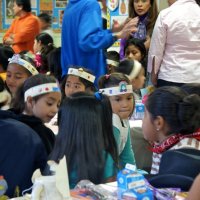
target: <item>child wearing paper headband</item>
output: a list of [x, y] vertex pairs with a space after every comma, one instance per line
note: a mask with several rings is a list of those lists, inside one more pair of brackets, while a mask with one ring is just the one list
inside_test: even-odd
[[53, 77], [41, 74], [38, 74], [27, 79], [24, 83], [18, 90], [14, 99], [11, 104], [12, 109], [17, 116], [19, 120], [25, 123], [35, 130], [39, 135], [45, 145], [48, 154], [50, 153], [53, 147], [55, 138], [54, 133], [48, 128], [43, 124], [50, 121], [54, 117], [57, 112], [60, 105], [61, 97], [61, 93], [59, 87], [56, 82], [56, 79]]
[[95, 77], [90, 70], [80, 67], [82, 68], [77, 68], [77, 66], [72, 66], [68, 69], [68, 73], [67, 76], [63, 79], [61, 88], [62, 88], [63, 97], [68, 97], [77, 92], [82, 92], [87, 91], [85, 92], [91, 93], [95, 92], [95, 87], [94, 85]]
[[120, 165], [123, 169], [127, 163], [134, 164], [135, 164], [135, 160], [131, 142], [130, 131], [129, 118], [133, 112], [134, 102], [132, 87], [128, 78], [126, 75], [119, 73], [111, 73], [113, 74], [101, 76], [98, 81], [99, 91], [108, 96], [111, 103], [113, 115], [113, 124], [114, 134], [118, 147], [118, 153], [119, 157]]
[[118, 67], [116, 68], [116, 72], [119, 72], [124, 74], [127, 75], [131, 82], [133, 89], [135, 98], [138, 99], [139, 99], [140, 94], [138, 94], [138, 90], [144, 87], [145, 79], [145, 73], [144, 69], [140, 63], [138, 61], [134, 60], [125, 59], [120, 62]]
[[120, 57], [119, 53], [116, 51], [108, 51], [106, 54], [107, 71], [108, 74], [115, 72], [115, 70], [118, 66], [119, 65]]
[[57, 162], [65, 155], [66, 157], [68, 168], [70, 189], [72, 188], [81, 180], [86, 179], [91, 181], [96, 184], [107, 182], [116, 177], [118, 161], [117, 148], [112, 128], [112, 109], [109, 100], [107, 96], [96, 93], [92, 95], [85, 92], [79, 92], [72, 95], [64, 100], [59, 111], [59, 132], [57, 136], [54, 149], [51, 155], [51, 159]]
[[12, 96], [14, 97], [17, 90], [23, 83], [28, 77], [38, 74], [38, 72], [35, 67], [34, 62], [31, 58], [26, 55], [15, 54], [11, 57], [13, 58], [8, 58], [9, 62], [7, 69], [6, 80], [6, 84]]

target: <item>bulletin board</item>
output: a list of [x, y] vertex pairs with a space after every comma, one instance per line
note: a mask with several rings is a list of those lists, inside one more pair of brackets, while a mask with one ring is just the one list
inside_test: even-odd
[[[112, 26], [113, 19], [121, 23], [128, 17], [128, 0], [107, 0], [107, 27], [109, 30]], [[118, 41], [114, 43], [113, 46], [119, 47], [119, 41]]]
[[[34, 15], [38, 15], [41, 13], [47, 13], [52, 16], [52, 29], [56, 32], [60, 32], [60, 29], [62, 24], [62, 20], [64, 12], [64, 10], [68, 2], [68, 0], [31, 0], [32, 12]], [[1, 20], [2, 22], [0, 26], [0, 30], [4, 30], [8, 29], [14, 17], [13, 12], [13, 8], [14, 0], [2, 0], [0, 4], [1, 4], [0, 9], [1, 7], [2, 18]]]

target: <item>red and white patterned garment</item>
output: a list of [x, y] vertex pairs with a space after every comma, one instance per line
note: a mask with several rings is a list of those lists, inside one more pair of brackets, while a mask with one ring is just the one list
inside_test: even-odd
[[152, 159], [152, 163], [151, 174], [157, 174], [159, 171], [160, 161], [163, 153], [168, 150], [178, 149], [185, 148], [191, 148], [195, 149], [200, 150], [200, 128], [198, 131], [194, 133], [189, 135], [185, 135], [177, 134], [172, 136], [168, 138], [160, 144], [159, 145], [155, 145], [153, 149], [152, 147], [153, 154]]

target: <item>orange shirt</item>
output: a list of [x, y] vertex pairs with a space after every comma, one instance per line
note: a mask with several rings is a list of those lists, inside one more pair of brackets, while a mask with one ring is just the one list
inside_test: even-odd
[[13, 35], [14, 37], [14, 43], [12, 46], [12, 47], [16, 54], [24, 50], [32, 51], [33, 53], [34, 38], [35, 40], [36, 35], [38, 35], [40, 31], [40, 27], [38, 18], [31, 13], [27, 13], [25, 16], [21, 17], [17, 17], [12, 23], [10, 27], [5, 34], [3, 38], [3, 41], [5, 41], [8, 37]]

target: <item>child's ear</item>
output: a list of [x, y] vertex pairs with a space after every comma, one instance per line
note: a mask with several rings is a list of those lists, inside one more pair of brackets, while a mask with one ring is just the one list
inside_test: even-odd
[[157, 116], [153, 123], [154, 123], [154, 127], [155, 127], [157, 131], [160, 131], [164, 129], [165, 125], [165, 121], [162, 116]]
[[34, 103], [34, 101], [32, 97], [30, 96], [27, 97], [26, 105], [29, 111], [31, 109], [32, 110]]

